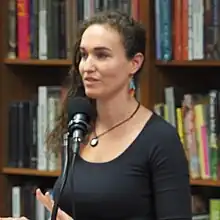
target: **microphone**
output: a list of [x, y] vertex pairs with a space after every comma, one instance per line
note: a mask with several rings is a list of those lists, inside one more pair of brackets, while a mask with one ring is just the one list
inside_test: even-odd
[[91, 131], [91, 122], [94, 116], [94, 112], [93, 107], [91, 103], [87, 98], [81, 97], [77, 97], [70, 99], [70, 100], [68, 104], [68, 131], [72, 147], [73, 153], [76, 154], [78, 153], [80, 145], [84, 140], [86, 135]]
[[[80, 145], [84, 140], [86, 136], [90, 131], [91, 127], [91, 122], [95, 115], [94, 110], [92, 105], [88, 99], [84, 97], [71, 97], [68, 102], [67, 110], [68, 114], [68, 125], [67, 142], [67, 146], [65, 149], [65, 161], [63, 170], [62, 175], [61, 184], [58, 195], [54, 198], [54, 203], [52, 211], [51, 220], [56, 220], [57, 213], [58, 209], [59, 200], [62, 193], [68, 177], [70, 163], [71, 163], [71, 167], [74, 168], [75, 160], [77, 155], [79, 151]], [[74, 198], [72, 198], [73, 200], [73, 219], [76, 220]], [[74, 192], [74, 185], [72, 181], [72, 189]], [[70, 152], [70, 149], [72, 149], [72, 152]]]

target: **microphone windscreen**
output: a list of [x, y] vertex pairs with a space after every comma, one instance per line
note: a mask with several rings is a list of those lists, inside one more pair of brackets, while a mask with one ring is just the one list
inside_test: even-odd
[[85, 97], [70, 97], [68, 101], [68, 121], [72, 120], [75, 114], [85, 114], [91, 121], [94, 117], [94, 108], [89, 99]]

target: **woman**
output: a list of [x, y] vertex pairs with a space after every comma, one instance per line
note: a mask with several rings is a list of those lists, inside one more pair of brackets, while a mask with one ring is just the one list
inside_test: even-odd
[[[88, 143], [81, 147], [80, 151], [75, 163], [74, 178], [71, 171], [60, 200], [58, 218], [60, 220], [66, 220], [74, 217], [79, 220], [117, 219], [124, 220], [140, 219], [147, 220], [178, 220], [191, 220], [191, 200], [188, 167], [184, 151], [176, 131], [171, 125], [148, 109], [141, 105], [130, 92], [138, 82], [139, 75], [144, 62], [146, 35], [145, 30], [138, 23], [128, 16], [118, 12], [105, 12], [97, 15], [85, 22], [76, 48], [75, 55], [72, 76], [71, 90], [77, 87], [83, 89], [83, 93], [92, 101], [96, 109], [97, 116], [94, 122], [94, 128], [89, 137]], [[50, 143], [58, 143], [62, 135], [61, 131], [65, 132], [62, 126], [65, 120], [61, 120], [58, 126], [50, 138]], [[51, 212], [52, 208], [52, 201], [47, 194], [45, 195], [38, 189], [36, 194], [38, 198]], [[55, 197], [60, 185], [59, 177], [54, 187]], [[72, 210], [72, 198], [74, 198], [75, 210]], [[71, 185], [75, 185], [72, 193]]]

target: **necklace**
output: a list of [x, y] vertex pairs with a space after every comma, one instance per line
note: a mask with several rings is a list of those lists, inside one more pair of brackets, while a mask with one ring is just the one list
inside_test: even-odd
[[91, 147], [93, 147], [97, 146], [99, 142], [99, 138], [104, 135], [111, 131], [112, 130], [118, 127], [123, 124], [129, 120], [135, 115], [138, 110], [140, 106], [140, 102], [138, 102], [138, 104], [134, 112], [126, 119], [118, 123], [109, 129], [98, 135], [97, 136], [95, 131], [94, 134], [95, 132], [95, 137], [91, 139], [90, 144]]

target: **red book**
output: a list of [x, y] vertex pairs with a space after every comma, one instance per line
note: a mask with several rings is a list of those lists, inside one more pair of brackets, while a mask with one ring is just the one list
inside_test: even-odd
[[29, 59], [30, 57], [30, 46], [29, 42], [30, 38], [29, 34], [29, 0], [17, 0], [17, 34], [18, 56], [19, 59]]
[[139, 2], [140, 4], [139, 0], [132, 0], [131, 3], [131, 12], [132, 16], [135, 20], [139, 20]]

